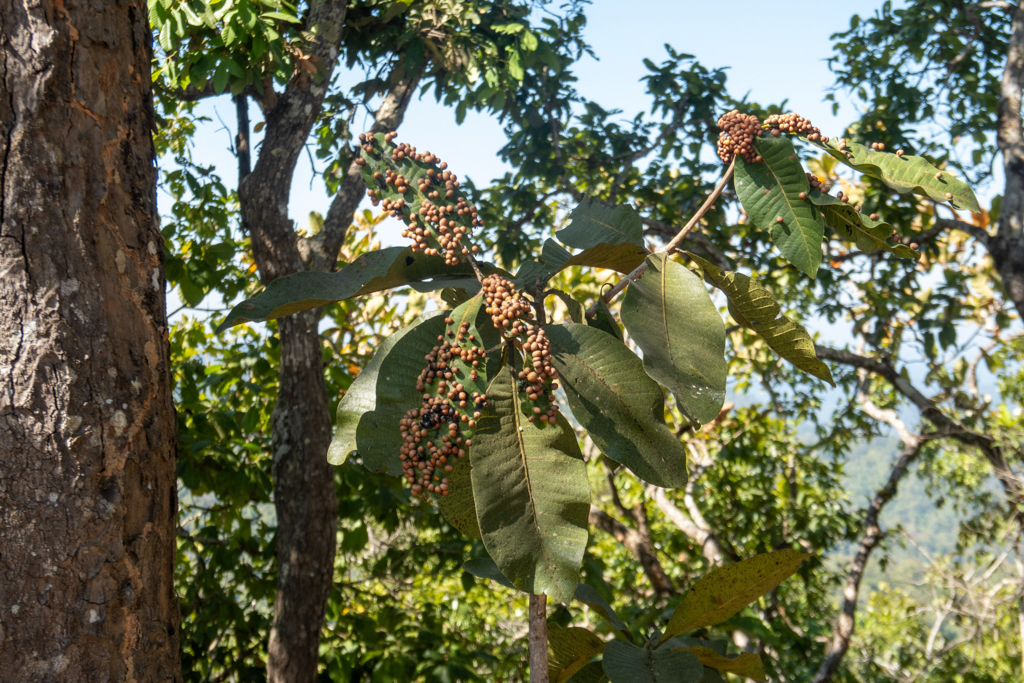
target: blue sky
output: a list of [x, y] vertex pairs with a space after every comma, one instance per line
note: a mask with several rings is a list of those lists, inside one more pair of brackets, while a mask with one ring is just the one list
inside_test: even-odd
[[[599, 59], [586, 58], [575, 66], [580, 94], [608, 109], [621, 109], [627, 117], [649, 106], [640, 78], [645, 74], [644, 57], [659, 63], [665, 56], [664, 44], [694, 55], [708, 67], [728, 67], [728, 89], [737, 98], [749, 93], [752, 99], [767, 102], [788, 98], [792, 109], [811, 119], [826, 134], [835, 136], [857, 113], [845, 100], [836, 118], [823, 98], [833, 81], [826, 62], [831, 52], [830, 34], [847, 28], [853, 13], [872, 14], [881, 0], [848, 0], [844, 2], [812, 3], [813, 14], [765, 9], [764, 3], [742, 0], [725, 3], [655, 0], [596, 0], [589, 8], [585, 36]], [[481, 184], [509, 170], [496, 156], [505, 139], [497, 120], [471, 112], [461, 126], [456, 124], [453, 110], [437, 104], [429, 97], [412, 103], [400, 132], [400, 139], [442, 155], [456, 172]], [[234, 108], [227, 96], [204, 102], [198, 111], [213, 121], [201, 127], [196, 139], [196, 161], [215, 164], [226, 183], [235, 184], [235, 162], [228, 149], [233, 132], [226, 131], [217, 117], [234, 127]], [[301, 161], [293, 186], [289, 212], [299, 225], [305, 225], [309, 211], [326, 212], [329, 202], [320, 180], [314, 180], [307, 159]], [[388, 230], [383, 241], [398, 243], [397, 231]], [[261, 117], [255, 105], [251, 114], [254, 125]]]

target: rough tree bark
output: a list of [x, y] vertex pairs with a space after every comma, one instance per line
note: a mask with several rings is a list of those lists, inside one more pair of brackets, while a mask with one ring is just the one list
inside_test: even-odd
[[1001, 82], [997, 129], [997, 144], [1003, 157], [1005, 183], [1002, 205], [996, 234], [985, 239], [986, 245], [1001, 276], [1006, 293], [1016, 306], [1019, 315], [1024, 319], [1024, 128], [1021, 117], [1022, 91], [1024, 84], [1024, 1], [1020, 1], [1014, 11], [1006, 64]]
[[0, 1], [0, 383], [0, 679], [7, 681], [179, 681], [177, 602], [173, 585], [176, 515], [176, 421], [171, 398], [163, 272], [163, 242], [157, 222], [150, 65], [151, 44], [146, 3], [136, 0], [97, 2]]

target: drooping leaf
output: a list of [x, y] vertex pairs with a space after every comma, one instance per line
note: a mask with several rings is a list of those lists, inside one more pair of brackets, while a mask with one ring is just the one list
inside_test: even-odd
[[589, 663], [590, 659], [604, 651], [605, 642], [588, 629], [576, 627], [563, 628], [556, 624], [548, 624], [548, 672], [551, 683], [564, 683]]
[[553, 423], [529, 423], [520, 409], [520, 392], [513, 368], [511, 363], [499, 372], [487, 389], [487, 411], [480, 421], [470, 449], [473, 488], [484, 545], [503, 573], [521, 590], [537, 594], [544, 593], [557, 602], [567, 602], [574, 593], [587, 540], [590, 491], [585, 465], [573, 430], [562, 415]]
[[693, 653], [701, 662], [704, 666], [758, 681], [767, 681], [762, 661], [759, 655], [755, 653], [744, 653], [734, 658], [727, 657], [706, 646], [691, 646], [676, 649]]
[[397, 341], [383, 360], [377, 372], [376, 391], [376, 404], [374, 410], [364, 413], [356, 425], [356, 450], [364, 466], [371, 470], [397, 475], [401, 473], [400, 449], [403, 442], [399, 426], [400, 421], [410, 409], [420, 407], [422, 401], [421, 394], [415, 391], [416, 381], [425, 364], [424, 358], [437, 344], [437, 337], [445, 331], [444, 316], [439, 315], [428, 319], [411, 330]]
[[781, 308], [769, 291], [748, 275], [722, 270], [700, 257], [687, 253], [688, 257], [700, 266], [708, 280], [728, 296], [730, 312], [739, 324], [756, 332], [774, 352], [803, 371], [835, 386], [830, 370], [824, 363], [817, 359], [812, 339], [805, 329], [781, 313]]
[[671, 616], [662, 641], [698, 628], [713, 626], [722, 622], [777, 586], [796, 571], [801, 563], [812, 555], [789, 549], [753, 556], [746, 560], [714, 569], [695, 583], [686, 593], [682, 601]]
[[724, 402], [727, 374], [725, 357], [725, 329], [723, 320], [700, 278], [664, 254], [648, 256], [646, 271], [628, 286], [620, 313], [625, 328], [644, 354], [643, 365], [649, 375], [673, 392], [683, 413], [690, 419], [706, 424], [717, 416]]
[[843, 202], [839, 199], [815, 189], [808, 194], [809, 199], [821, 209], [825, 221], [842, 239], [854, 242], [861, 251], [870, 252], [882, 250], [892, 253], [897, 257], [918, 260], [920, 254], [904, 244], [889, 244], [888, 240], [894, 233], [893, 226], [883, 221], [873, 220], [869, 216], [857, 211], [855, 207]]
[[[377, 404], [377, 385], [381, 369], [385, 360], [394, 348], [409, 332], [417, 329], [421, 323], [441, 315], [444, 311], [434, 311], [419, 317], [410, 324], [385, 339], [371, 360], [355, 379], [338, 405], [335, 431], [328, 453], [328, 461], [334, 465], [342, 465], [356, 448], [357, 429], [360, 421], [365, 414], [373, 411]], [[421, 331], [417, 334], [430, 335], [428, 331]]]
[[437, 502], [440, 510], [447, 521], [469, 538], [480, 539], [481, 535], [476, 514], [475, 502], [472, 489], [470, 459], [466, 457], [457, 460], [451, 473], [447, 475], [449, 482], [449, 491], [448, 495], [440, 497]]
[[848, 142], [845, 152], [839, 149], [840, 140], [832, 139], [822, 147], [831, 155], [844, 164], [869, 176], [879, 179], [890, 188], [902, 194], [911, 193], [927, 197], [938, 202], [945, 202], [957, 209], [966, 209], [976, 213], [981, 211], [975, 194], [966, 183], [939, 169], [922, 157], [905, 155], [899, 156], [893, 153], [874, 150], [858, 143]]
[[607, 304], [604, 300], [603, 296], [599, 296], [596, 303], [596, 311], [594, 317], [587, 320], [589, 325], [610, 334], [620, 341], [624, 341], [623, 331]]
[[606, 643], [603, 659], [603, 668], [611, 683], [700, 683], [703, 673], [703, 666], [694, 654], [689, 652], [663, 648], [645, 648], [623, 641], [614, 640]]
[[577, 585], [574, 597], [577, 600], [586, 604], [607, 619], [613, 628], [626, 634], [629, 639], [633, 640], [626, 626], [619, 618], [610, 605], [596, 589], [589, 585], [581, 582]]
[[791, 141], [784, 136], [777, 138], [768, 136], [755, 139], [755, 148], [765, 161], [756, 163], [749, 163], [737, 156], [735, 171], [735, 188], [744, 210], [754, 224], [770, 233], [773, 241], [787, 260], [809, 276], [814, 277], [820, 264], [824, 226], [821, 214], [817, 207], [805, 199], [801, 200], [798, 195], [809, 191], [809, 183]]
[[568, 311], [569, 318], [573, 323], [584, 324], [585, 318], [585, 306], [567, 293], [560, 290], [550, 290], [552, 294], [562, 301], [565, 304]]
[[584, 266], [609, 269], [622, 273], [629, 273], [641, 263], [647, 254], [647, 249], [630, 242], [617, 244], [599, 243], [573, 255], [552, 239], [548, 239], [543, 246], [541, 260], [526, 261], [515, 275], [514, 282], [520, 287], [538, 286], [542, 287], [549, 279], [562, 270], [571, 266]]
[[687, 482], [686, 451], [681, 442], [664, 423], [664, 400], [661, 388], [644, 370], [644, 362], [613, 336], [592, 327], [575, 324], [545, 326], [545, 332], [552, 345], [552, 361], [557, 370], [572, 412], [603, 453], [613, 460], [624, 465], [645, 481], [666, 488], [682, 486]]
[[501, 572], [496, 563], [491, 558], [480, 558], [467, 561], [463, 564], [462, 569], [468, 573], [478, 578], [492, 580], [503, 586], [515, 590], [519, 590]]
[[[305, 271], [274, 280], [260, 293], [235, 305], [218, 328], [218, 332], [244, 322], [269, 320], [354, 297], [405, 285], [411, 282], [421, 282], [447, 275], [472, 275], [472, 268], [467, 264], [446, 267], [443, 257], [413, 254], [410, 248], [394, 247], [364, 253], [336, 272]], [[436, 289], [450, 285], [439, 282]]]
[[608, 206], [593, 198], [587, 197], [570, 213], [570, 223], [564, 228], [556, 233], [556, 237], [565, 244], [575, 248], [588, 249], [602, 243], [613, 245], [632, 243], [643, 248], [642, 225], [640, 217], [629, 205]]

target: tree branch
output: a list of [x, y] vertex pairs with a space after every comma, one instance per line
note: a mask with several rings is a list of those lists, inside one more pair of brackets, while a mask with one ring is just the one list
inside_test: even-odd
[[[321, 232], [303, 241], [300, 245], [305, 262], [311, 262], [315, 270], [328, 271], [334, 268], [341, 247], [366, 188], [360, 173], [360, 168], [355, 162], [356, 156], [352, 160], [346, 175], [330, 205]], [[393, 74], [395, 80], [375, 114], [375, 120], [369, 132], [374, 134], [394, 130], [400, 126], [421, 78], [422, 70], [419, 74], [400, 76]]]
[[887, 482], [876, 494], [869, 505], [865, 521], [865, 529], [856, 554], [852, 562], [844, 590], [842, 606], [828, 654], [813, 679], [813, 683], [825, 683], [832, 678], [849, 647], [855, 624], [855, 615], [861, 580], [871, 554], [884, 535], [879, 525], [879, 517], [884, 507], [895, 495], [900, 481], [914, 459], [918, 456], [926, 438], [919, 435], [911, 435], [911, 440], [904, 442], [902, 453], [891, 471]]
[[663, 596], [675, 594], [674, 586], [664, 570], [649, 537], [645, 538], [636, 530], [629, 527], [612, 517], [596, 506], [591, 505], [589, 516], [589, 523], [612, 536], [621, 543], [637, 558], [656, 593]]
[[1016, 504], [1024, 501], [1024, 497], [1020, 479], [1012, 470], [999, 443], [990, 435], [973, 431], [945, 413], [930, 399], [925, 396], [895, 369], [889, 362], [863, 356], [846, 351], [815, 344], [815, 352], [819, 358], [866, 370], [884, 378], [899, 392], [918, 408], [923, 418], [929, 420], [939, 431], [937, 436], [947, 436], [967, 445], [977, 447], [993, 469], [993, 473], [1000, 482], [1010, 505], [1011, 515], [1017, 519], [1019, 524], [1024, 523], [1024, 517], [1016, 510]]
[[[657, 253], [670, 253], [679, 246], [679, 245], [722, 193], [728, 181], [732, 177], [735, 166], [735, 158], [730, 164], [717, 185], [701, 207], [688, 222], [670, 242], [659, 249]], [[622, 279], [603, 296], [605, 303], [609, 302], [632, 281], [638, 278], [647, 270], [647, 260]], [[587, 317], [593, 317], [597, 311], [597, 302], [587, 310]]]

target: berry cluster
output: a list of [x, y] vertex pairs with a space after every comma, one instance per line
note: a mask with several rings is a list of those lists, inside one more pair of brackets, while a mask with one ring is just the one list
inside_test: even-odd
[[528, 325], [526, 341], [523, 345], [524, 351], [529, 355], [528, 360], [530, 364], [518, 373], [521, 389], [525, 389], [526, 396], [534, 402], [533, 413], [528, 419], [532, 423], [537, 420], [554, 423], [558, 413], [558, 409], [553, 392], [558, 389], [557, 380], [557, 371], [551, 364], [552, 357], [550, 340], [546, 337], [543, 329], [533, 325]]
[[[381, 205], [391, 216], [401, 219], [407, 226], [402, 235], [413, 240], [412, 251], [433, 255], [443, 255], [446, 265], [455, 265], [470, 254], [479, 252], [477, 246], [468, 247], [463, 245], [463, 238], [474, 229], [483, 225], [476, 207], [461, 196], [455, 197], [460, 184], [456, 175], [447, 169], [447, 164], [429, 152], [420, 153], [407, 143], [393, 144], [396, 133], [390, 132], [383, 136], [385, 143], [382, 147], [378, 146], [378, 138], [371, 134], [359, 135], [361, 148], [370, 161], [377, 160], [371, 181], [369, 170], [364, 172], [370, 198], [374, 206]], [[420, 206], [414, 209], [415, 198], [407, 204], [405, 197], [414, 184], [420, 196]], [[410, 178], [398, 171], [396, 164], [400, 164]], [[400, 195], [398, 199], [386, 199], [385, 194]], [[357, 159], [360, 166], [366, 166], [367, 158]], [[383, 168], [389, 164], [394, 168]]]
[[797, 134], [806, 136], [808, 140], [825, 143], [829, 139], [821, 135], [821, 131], [812, 125], [809, 120], [795, 113], [770, 115], [764, 123], [770, 130], [771, 134], [776, 137], [783, 133]]
[[491, 317], [493, 324], [499, 331], [506, 332], [511, 336], [517, 336], [526, 331], [526, 324], [522, 321], [531, 319], [533, 314], [529, 302], [518, 297], [515, 285], [499, 275], [493, 274], [483, 279], [482, 286], [486, 304], [486, 311]]
[[[831, 185], [818, 179], [815, 175], [808, 172], [806, 174], [811, 190], [818, 190], [826, 195], [831, 189]], [[805, 197], [801, 197], [802, 200]]]
[[465, 322], [453, 329], [454, 319], [446, 318], [447, 333], [438, 338], [439, 343], [425, 358], [427, 365], [417, 378], [416, 391], [422, 393], [422, 406], [410, 410], [400, 421], [400, 430], [404, 442], [400, 452], [403, 475], [412, 486], [412, 494], [418, 497], [428, 493], [448, 496], [450, 483], [447, 475], [453, 471], [456, 459], [465, 457], [472, 442], [472, 432], [487, 402], [486, 394], [473, 390], [475, 385], [482, 384], [478, 369], [487, 356], [475, 335], [470, 333], [470, 322]]
[[749, 163], [757, 163], [763, 161], [762, 157], [757, 154], [754, 148], [754, 139], [762, 134], [762, 128], [760, 122], [756, 116], [743, 114], [736, 110], [732, 110], [721, 117], [717, 123], [722, 132], [717, 143], [717, 153], [724, 163], [731, 163], [737, 153]]

